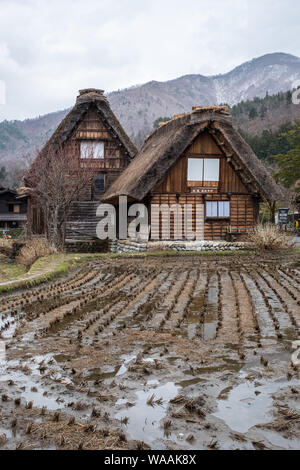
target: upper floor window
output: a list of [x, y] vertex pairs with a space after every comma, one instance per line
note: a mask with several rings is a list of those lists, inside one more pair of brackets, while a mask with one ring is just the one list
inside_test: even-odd
[[87, 140], [85, 141], [81, 141], [80, 144], [80, 154], [81, 158], [95, 159], [104, 158], [104, 142], [100, 141]]
[[212, 158], [188, 158], [188, 181], [195, 182], [219, 182], [219, 174], [220, 160]]

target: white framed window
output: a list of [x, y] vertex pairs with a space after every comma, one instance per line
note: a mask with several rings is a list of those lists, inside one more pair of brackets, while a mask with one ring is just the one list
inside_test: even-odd
[[85, 140], [80, 142], [80, 157], [83, 159], [95, 159], [104, 158], [104, 142], [102, 141]]
[[188, 181], [215, 182], [219, 181], [219, 174], [220, 160], [212, 158], [188, 158]]
[[206, 201], [206, 217], [209, 218], [230, 218], [230, 202], [228, 201]]

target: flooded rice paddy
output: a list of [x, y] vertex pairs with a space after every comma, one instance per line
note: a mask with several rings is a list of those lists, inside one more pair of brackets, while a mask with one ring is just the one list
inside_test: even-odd
[[95, 261], [60, 280], [0, 297], [0, 448], [5, 449], [231, 449], [294, 449], [300, 447], [300, 401], [299, 366], [292, 365], [293, 342], [299, 339], [300, 313], [300, 261], [294, 258], [218, 257], [158, 258]]

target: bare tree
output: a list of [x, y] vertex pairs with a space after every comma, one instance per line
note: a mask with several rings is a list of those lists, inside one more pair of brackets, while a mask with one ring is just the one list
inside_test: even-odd
[[0, 180], [1, 186], [12, 189], [17, 189], [22, 183], [23, 178], [25, 173], [28, 166], [26, 166], [25, 162], [22, 157], [15, 161], [5, 161], [3, 166], [0, 167]]
[[275, 224], [275, 218], [277, 207], [277, 202], [275, 201], [267, 201], [267, 206], [269, 211], [270, 217], [270, 219], [271, 223]]
[[43, 154], [38, 153], [36, 158], [29, 170], [27, 179], [30, 183], [32, 197], [38, 202], [43, 211], [46, 227], [47, 236], [51, 244], [60, 250], [64, 249], [67, 216], [73, 201], [78, 200], [83, 190], [91, 183], [92, 173], [87, 168], [81, 167], [79, 158], [75, 153], [65, 149], [49, 147]]

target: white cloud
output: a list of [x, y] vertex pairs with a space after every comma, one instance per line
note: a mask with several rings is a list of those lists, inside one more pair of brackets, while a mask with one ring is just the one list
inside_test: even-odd
[[217, 0], [210, 3], [206, 0], [116, 0], [43, 0], [0, 0], [0, 79], [6, 82], [6, 106], [0, 106], [0, 119], [25, 118], [64, 108], [73, 104], [78, 89], [86, 87], [101, 87], [108, 91], [152, 80], [166, 80], [190, 73], [213, 74], [225, 72], [247, 60], [269, 52], [280, 51], [300, 55], [299, 13], [300, 7], [298, 0]]

